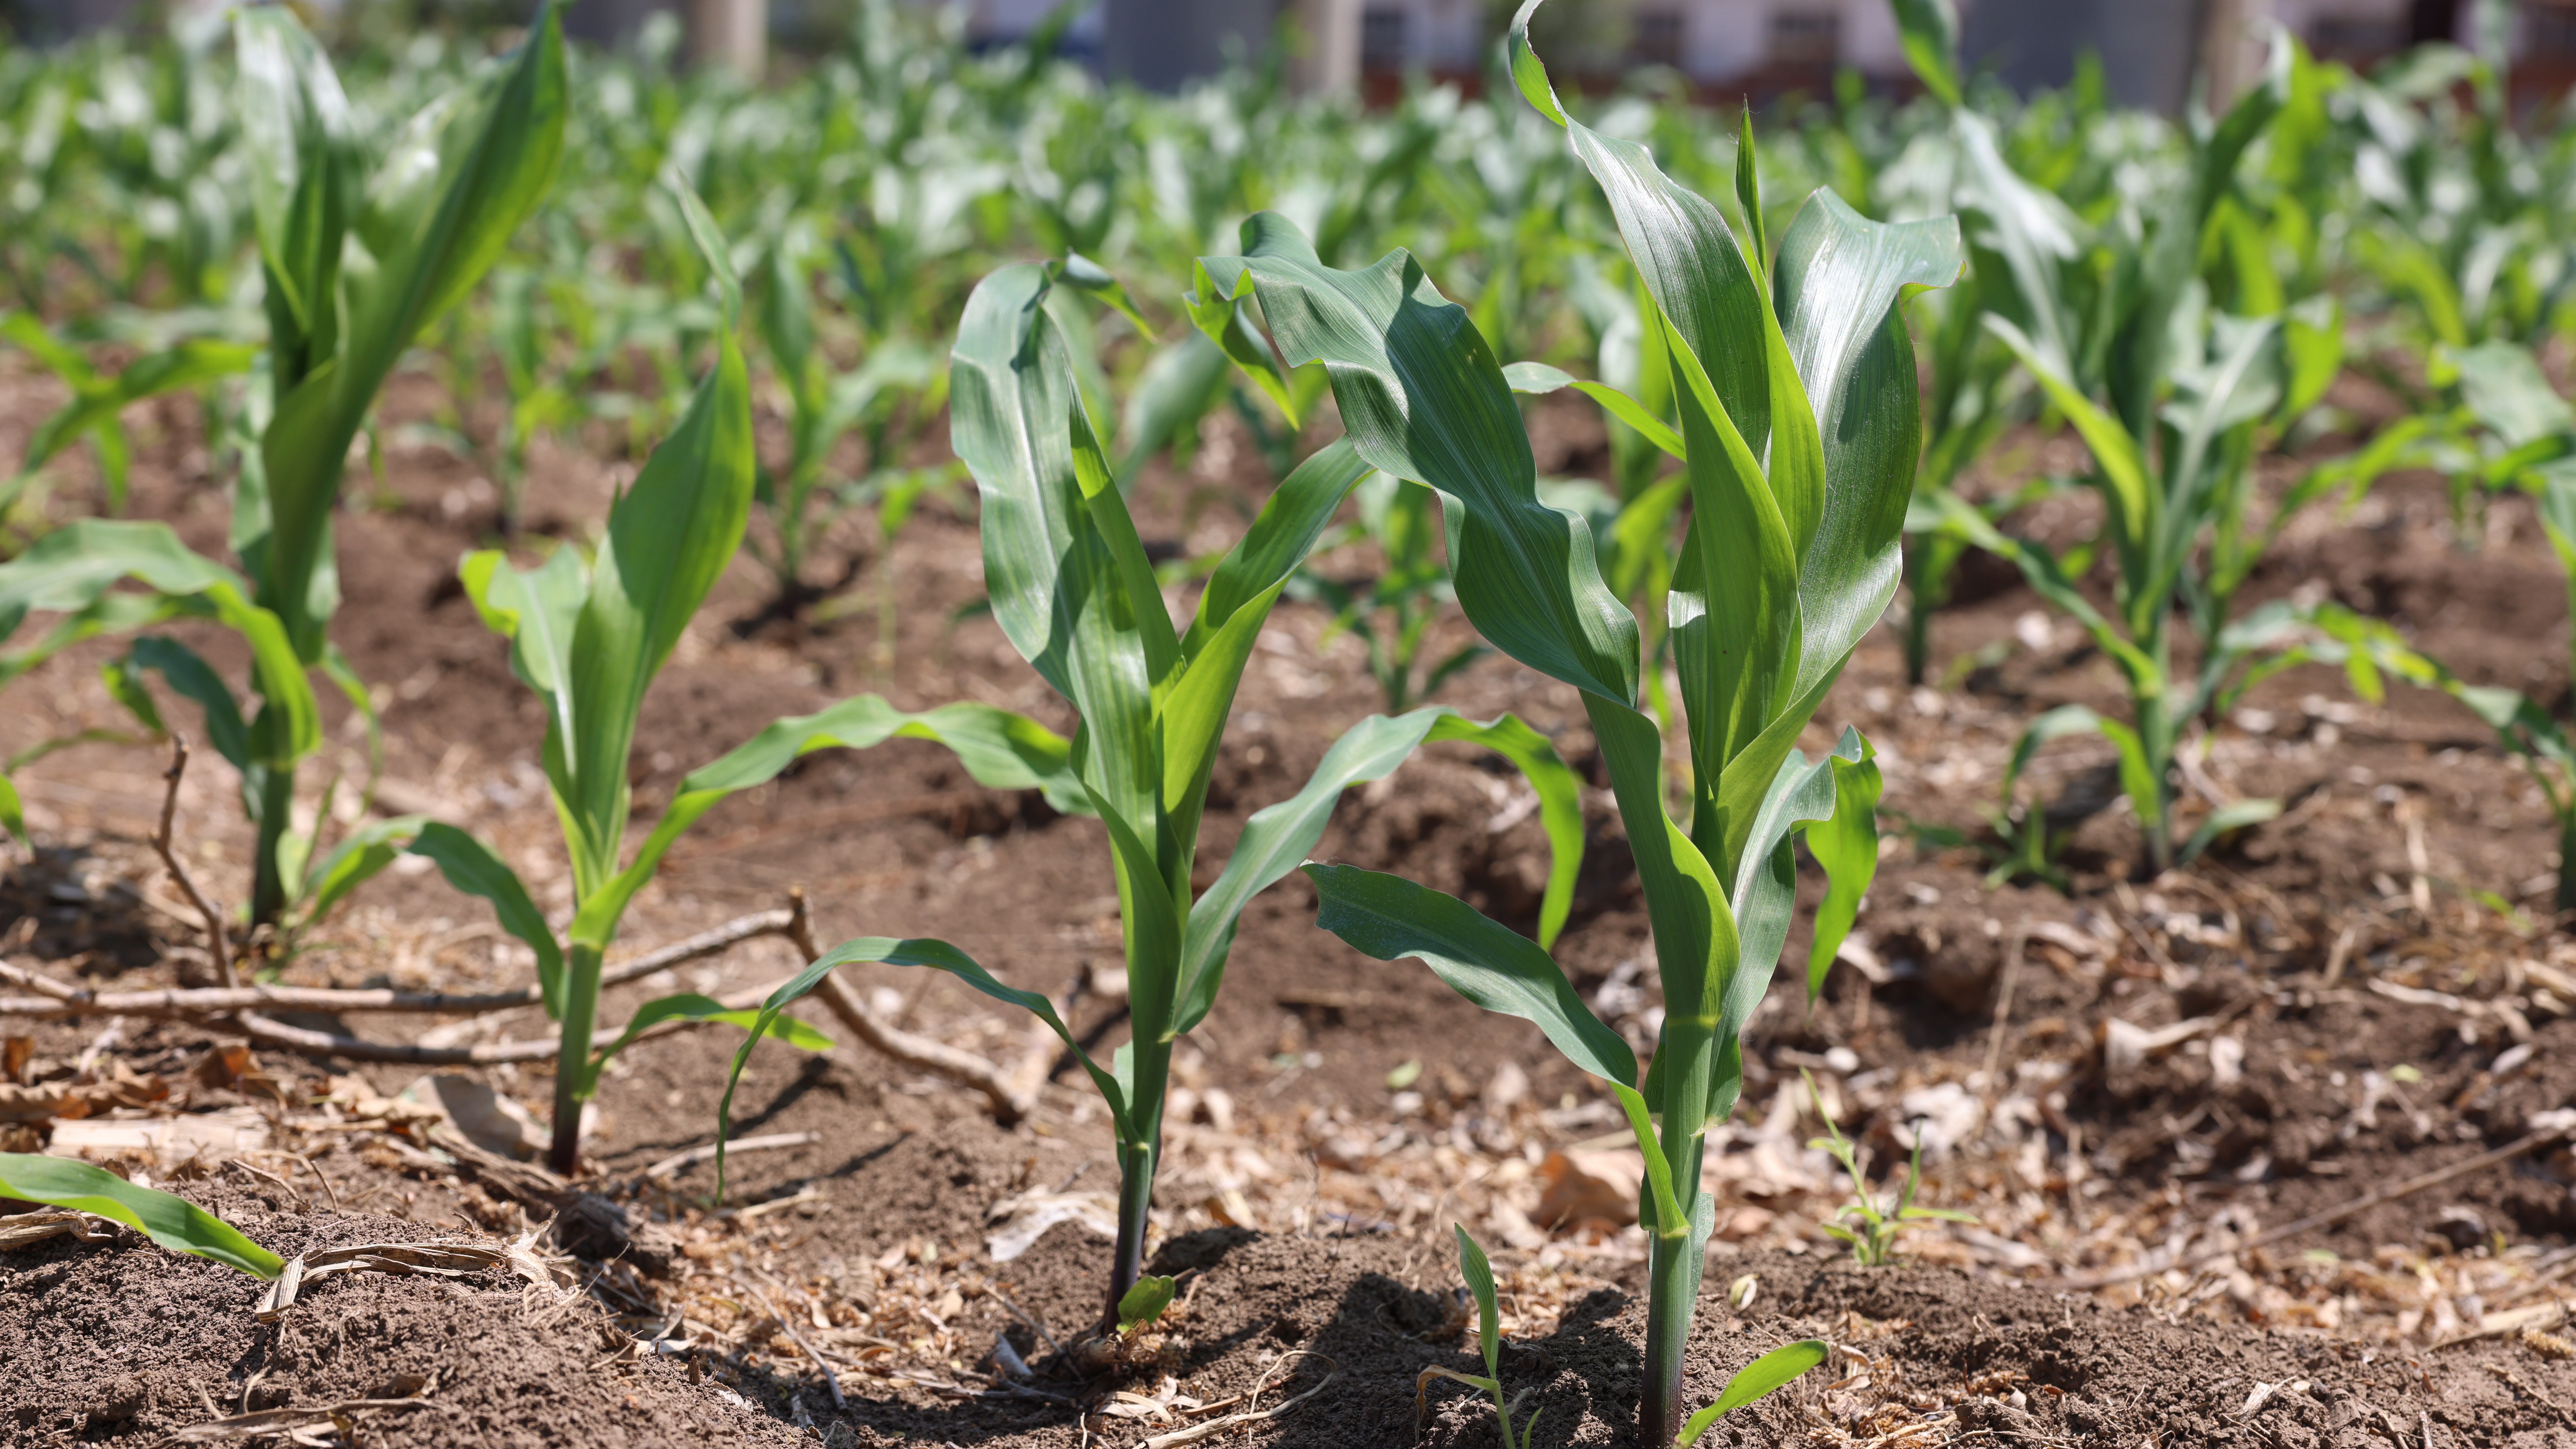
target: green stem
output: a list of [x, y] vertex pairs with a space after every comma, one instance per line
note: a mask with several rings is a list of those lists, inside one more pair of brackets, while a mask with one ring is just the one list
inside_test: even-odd
[[1104, 1321], [1107, 1328], [1116, 1327], [1119, 1303], [1141, 1277], [1159, 1144], [1157, 1140], [1118, 1143], [1117, 1156], [1121, 1177], [1118, 1233]]
[[251, 922], [255, 925], [276, 923], [287, 906], [287, 890], [279, 860], [279, 844], [292, 823], [294, 773], [291, 767], [268, 766], [260, 783], [260, 812], [258, 820]]
[[1683, 1424], [1683, 1356], [1694, 1315], [1697, 1279], [1696, 1247], [1686, 1228], [1679, 1236], [1651, 1238], [1648, 1283], [1648, 1327], [1644, 1367], [1645, 1377], [1639, 1405], [1637, 1443], [1640, 1449], [1662, 1449], [1675, 1441]]
[[2173, 727], [2167, 700], [2162, 694], [2142, 696], [2135, 703], [2140, 746], [2156, 798], [2139, 811], [2143, 818], [2150, 808], [2155, 815], [2145, 832], [2150, 880], [2172, 867], [2175, 858], [2171, 816], [2174, 797], [2170, 776], [2173, 768]]
[[600, 994], [602, 948], [574, 942], [565, 960], [564, 994], [559, 1052], [557, 1061], [553, 1135], [548, 1164], [558, 1175], [570, 1177], [577, 1167], [582, 1106], [593, 1093], [590, 1069], [591, 1044]]
[[1109, 1330], [1116, 1327], [1119, 1303], [1143, 1273], [1145, 1245], [1160, 1147], [1160, 1120], [1168, 1078], [1170, 1045], [1139, 1039], [1131, 1044], [1132, 1070], [1127, 1130], [1117, 1145], [1120, 1188], [1119, 1226], [1104, 1322]]

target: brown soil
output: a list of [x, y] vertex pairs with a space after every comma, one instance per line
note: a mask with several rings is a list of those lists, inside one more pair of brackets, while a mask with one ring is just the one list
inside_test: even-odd
[[[2544, 916], [2555, 838], [2525, 778], [2463, 710], [2420, 692], [2358, 702], [2334, 670], [2301, 669], [2269, 681], [2215, 731], [2206, 771], [2219, 791], [2281, 796], [2289, 810], [2185, 873], [2138, 879], [2134, 821], [2104, 810], [2073, 838], [2074, 893], [1985, 885], [1974, 848], [1891, 845], [1861, 927], [1886, 981], [1841, 967], [1811, 1013], [1789, 967], [1749, 1038], [1744, 1120], [1802, 1140], [1800, 1067], [1818, 1070], [1885, 1171], [1907, 1120], [1964, 1102], [1976, 1121], [1928, 1154], [1929, 1190], [2019, 1249], [1920, 1234], [1922, 1265], [1862, 1274], [1793, 1255], [1841, 1185], [1728, 1198], [1763, 1217], [1739, 1260], [1713, 1261], [1692, 1383], [1704, 1395], [1759, 1348], [1820, 1327], [1860, 1352], [1729, 1427], [1739, 1442], [1865, 1442], [1899, 1428], [1889, 1404], [1999, 1442], [2354, 1444], [2491, 1443], [2569, 1443], [2570, 1370], [2509, 1337], [2427, 1354], [2437, 1323], [2474, 1316], [2445, 1285], [2393, 1333], [2370, 1295], [2556, 1252], [2576, 1228], [2564, 1153], [2469, 1177], [2182, 1283], [2090, 1297], [2007, 1283], [2286, 1220], [2509, 1141], [2576, 1094], [2576, 1028], [2527, 969], [2576, 966], [2561, 945], [2476, 901], [2482, 890]], [[1529, 1162], [1608, 1131], [1592, 1090], [1521, 1023], [1474, 1012], [1414, 965], [1372, 963], [1312, 929], [1312, 893], [1292, 877], [1246, 912], [1223, 1001], [1183, 1054], [1181, 1078], [1202, 1103], [1177, 1133], [1163, 1198], [1165, 1267], [1199, 1270], [1173, 1346], [1179, 1391], [1213, 1403], [1280, 1371], [1263, 1404], [1313, 1388], [1320, 1354], [1338, 1377], [1253, 1442], [1404, 1444], [1421, 1366], [1467, 1366], [1461, 1343], [1426, 1340], [1448, 1317], [1447, 1218], [1463, 1214], [1500, 1256], [1498, 1203], [1533, 1201]], [[808, 888], [826, 935], [942, 935], [1012, 982], [1055, 992], [1118, 958], [1114, 892], [1097, 827], [973, 786], [934, 746], [899, 741], [862, 756], [822, 755], [703, 821], [628, 918], [627, 940], [654, 945]], [[805, 1201], [763, 1222], [752, 1263], [854, 1303], [888, 1253], [956, 1268], [1064, 1337], [1096, 1315], [1102, 1244], [1065, 1226], [1011, 1265], [981, 1261], [985, 1211], [1016, 1192], [1109, 1181], [1104, 1132], [1070, 1072], [1019, 1134], [983, 1125], [969, 1100], [850, 1046], [808, 1061], [765, 1047], [735, 1101], [738, 1133], [815, 1131], [814, 1144], [735, 1160], [733, 1202]], [[309, 1321], [341, 1324], [330, 1357], [277, 1366], [304, 1404], [435, 1369], [450, 1408], [371, 1418], [369, 1436], [479, 1432], [493, 1442], [755, 1442], [838, 1417], [875, 1443], [1080, 1444], [1072, 1409], [1029, 1395], [965, 1400], [846, 1368], [842, 1416], [794, 1349], [744, 1351], [699, 1385], [668, 1362], [594, 1369], [589, 1329], [527, 1327], [509, 1282], [354, 1278], [320, 1284]], [[570, 900], [535, 754], [543, 723], [450, 580], [491, 517], [469, 468], [431, 449], [401, 449], [338, 524], [346, 602], [336, 635], [382, 698], [387, 810], [439, 809], [496, 842], [549, 910]], [[649, 821], [680, 775], [779, 716], [873, 689], [910, 708], [973, 697], [1070, 722], [987, 619], [952, 620], [980, 591], [974, 523], [930, 507], [884, 557], [856, 525], [835, 532], [814, 575], [857, 563], [863, 608], [829, 625], [761, 623], [766, 581], [739, 565], [654, 690], [637, 743], [638, 822]], [[249, 1279], [140, 1247], [57, 1243], [1, 1259], [0, 1328], [26, 1440], [165, 1432], [204, 1417], [194, 1381], [230, 1409], [282, 1337], [248, 1321]], [[1883, 754], [1890, 822], [1978, 829], [2020, 724], [2058, 702], [2119, 706], [2111, 667], [2007, 575], [1976, 564], [1933, 633], [1950, 688], [1907, 689], [1889, 630], [1867, 641], [1819, 719], [1861, 726]], [[2351, 521], [2303, 523], [2248, 594], [2315, 592], [2390, 618], [2466, 676], [2563, 698], [2565, 597], [2527, 505], [2498, 502], [2473, 553], [2451, 542], [2437, 481], [2385, 483]], [[0, 930], [33, 916], [32, 957], [119, 989], [191, 978], [193, 932], [143, 845], [160, 794], [156, 753], [85, 745], [20, 774], [44, 853], [0, 882]], [[1526, 928], [1534, 921], [1545, 844], [1529, 819], [1496, 831], [1518, 781], [1446, 746], [1345, 802], [1318, 854], [1401, 870]], [[1348, 639], [1319, 654], [1322, 617], [1284, 604], [1246, 679], [1213, 787], [1202, 858], [1214, 867], [1251, 811], [1294, 790], [1339, 730], [1380, 707]], [[1539, 1443], [1615, 1443], [1634, 1397], [1636, 1306], [1620, 1255], [1582, 1257], [1521, 1322], [1509, 1376], [1544, 1408]], [[434, 876], [389, 872], [314, 938], [287, 978], [300, 984], [518, 985], [526, 960]], [[609, 1074], [596, 1156], [615, 1175], [707, 1140], [732, 1041], [703, 1033], [642, 1044]], [[504, 1225], [473, 1192], [345, 1149], [316, 1159], [343, 1189], [411, 1222], [275, 1211], [201, 1183], [272, 1247]], [[1583, 888], [1557, 957], [1634, 1032], [1652, 988], [1612, 1010], [1646, 937], [1616, 821], [1596, 803]], [[1195, 552], [1224, 542], [1264, 483], [1249, 447], [1208, 447], [1190, 475], [1150, 474], [1137, 506], [1147, 536]], [[134, 508], [216, 548], [225, 518], [184, 404], [156, 405], [136, 449]], [[117, 720], [92, 675], [111, 646], [91, 643], [9, 685], [0, 752]], [[888, 968], [861, 976], [909, 1029], [1010, 1058], [1028, 1034], [944, 978]], [[1568, 691], [1489, 659], [1442, 696], [1476, 715], [1514, 709], [1588, 769], [1592, 746]], [[199, 878], [239, 900], [249, 848], [225, 770], [202, 761], [181, 800]], [[548, 448], [530, 485], [538, 531], [577, 535], [631, 464]], [[1089, 1394], [998, 1299], [965, 1294], [949, 1381], [972, 1381], [1002, 1332], [1061, 1397]], [[114, 1049], [133, 1069], [179, 1081], [206, 1049], [204, 1032], [133, 1021]], [[2206, 1016], [2210, 1030], [2113, 1078], [2099, 1044], [2114, 1021], [2147, 1030]], [[679, 973], [684, 989], [742, 990], [790, 969], [775, 941]], [[53, 396], [27, 376], [0, 377], [0, 456], [10, 455]], [[1438, 1388], [1432, 1443], [1489, 1443], [1490, 1410]], [[711, 1165], [637, 1199], [675, 1221], [710, 1208]], [[2107, 747], [2067, 741], [2033, 775], [2051, 796], [2108, 760]], [[38, 1024], [33, 1054], [65, 1072], [105, 1022]], [[138, 1416], [88, 1425], [93, 1390], [128, 1375], [146, 1386]], [[1558, 465], [1581, 468], [1598, 427], [1548, 413]], [[880, 661], [873, 589], [890, 568], [898, 606], [891, 664]], [[335, 710], [331, 748], [355, 780], [366, 742]], [[1112, 1416], [1090, 1438], [1120, 1445], [1175, 1426]], [[544, 1071], [484, 1074], [541, 1112]], [[1715, 1291], [1744, 1271], [1762, 1286], [1740, 1322]], [[1114, 1044], [1124, 1021], [1093, 1002], [1076, 1027]], [[173, 627], [228, 671], [239, 655], [221, 636]], [[427, 409], [425, 384], [399, 381], [391, 422]], [[263, 1057], [294, 1095], [322, 1084], [299, 1064]], [[1223, 1227], [1234, 1190], [1269, 1236]], [[491, 1024], [503, 1039], [543, 1033], [533, 1010]], [[342, 1024], [395, 1039], [420, 1027], [377, 1017]], [[165, 1302], [193, 1339], [134, 1317]], [[1517, 1103], [1492, 1094], [1505, 1063], [1527, 1082]], [[609, 1019], [671, 983], [613, 992]], [[389, 1094], [416, 1069], [358, 1069]], [[2050, 537], [2077, 527], [2073, 513], [2024, 521]], [[1408, 1107], [1387, 1074], [1419, 1063]]]
[[[238, 1413], [420, 1396], [422, 1408], [358, 1410], [363, 1442], [388, 1446], [652, 1446], [691, 1440], [744, 1445], [795, 1444], [796, 1432], [728, 1391], [714, 1392], [675, 1361], [646, 1359], [601, 1366], [625, 1339], [585, 1300], [556, 1305], [501, 1269], [449, 1280], [355, 1272], [313, 1282], [281, 1322], [261, 1325], [252, 1316], [264, 1285], [238, 1270], [164, 1252], [130, 1233], [115, 1245], [81, 1244], [65, 1237], [0, 1257], [0, 1353], [0, 1442], [28, 1446], [90, 1442], [160, 1443], [179, 1430]], [[179, 1189], [281, 1255], [370, 1243], [434, 1241], [416, 1222], [382, 1216], [302, 1211], [288, 1193], [204, 1182]]]

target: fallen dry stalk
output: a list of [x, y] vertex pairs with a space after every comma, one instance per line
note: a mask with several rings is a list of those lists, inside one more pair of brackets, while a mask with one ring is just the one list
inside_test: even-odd
[[167, 784], [158, 827], [151, 843], [174, 881], [201, 916], [220, 983], [225, 988], [234, 988], [237, 982], [221, 913], [206, 899], [172, 847], [175, 808], [190, 754], [184, 734], [172, 732], [173, 758], [165, 777]]
[[2275, 1243], [2307, 1231], [2339, 1223], [2374, 1208], [2433, 1188], [2566, 1138], [2569, 1129], [2560, 1127], [2537, 1132], [2479, 1155], [2366, 1194], [2342, 1205], [2263, 1231], [2241, 1242], [2214, 1246], [2167, 1261], [2150, 1258], [2097, 1273], [2070, 1276], [2059, 1281], [2068, 1289], [2091, 1290], [2127, 1282], [2176, 1268], [2186, 1268]]
[[[824, 977], [816, 991], [830, 1012], [871, 1048], [901, 1064], [953, 1081], [984, 1094], [998, 1124], [1009, 1128], [1027, 1116], [1036, 1103], [1038, 1083], [1014, 1080], [1012, 1075], [974, 1054], [882, 1024], [853, 988], [836, 973]], [[806, 915], [802, 887], [791, 891], [791, 920], [785, 932], [808, 963], [820, 957]]]
[[336, 1426], [358, 1410], [435, 1407], [434, 1402], [423, 1398], [351, 1400], [329, 1405], [272, 1409], [215, 1420], [176, 1431], [172, 1438], [182, 1442], [210, 1442], [277, 1435], [293, 1435], [305, 1430]]
[[[821, 1134], [817, 1130], [763, 1135], [732, 1140], [725, 1147], [729, 1155], [738, 1156], [746, 1153], [805, 1145], [820, 1141]], [[688, 1149], [652, 1164], [645, 1169], [644, 1176], [649, 1179], [670, 1176], [698, 1163], [713, 1159], [718, 1154], [715, 1145], [709, 1144]]]
[[[537, 1005], [543, 999], [535, 986], [510, 991], [464, 995], [377, 989], [350, 989], [265, 986], [100, 993], [73, 987], [33, 971], [0, 961], [0, 980], [40, 993], [48, 999], [0, 998], [0, 1016], [57, 1016], [91, 1014], [206, 1016], [249, 1010], [470, 1015]], [[788, 936], [794, 912], [775, 908], [734, 920], [602, 972], [602, 988], [619, 985], [711, 955], [746, 941], [769, 936]]]
[[[1248, 1410], [1205, 1421], [1142, 1441], [1137, 1449], [1173, 1449], [1208, 1438], [1236, 1427], [1277, 1419], [1298, 1405], [1316, 1396], [1338, 1376], [1338, 1365], [1328, 1358], [1305, 1350], [1283, 1355], [1272, 1372], [1299, 1358], [1311, 1356], [1323, 1359], [1327, 1369], [1322, 1379], [1305, 1392], [1267, 1409]], [[1251, 1396], [1257, 1396], [1268, 1383], [1266, 1379], [1254, 1388]]]

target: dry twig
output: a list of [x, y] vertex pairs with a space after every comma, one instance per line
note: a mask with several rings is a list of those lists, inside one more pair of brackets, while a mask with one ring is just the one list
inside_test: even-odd
[[[281, 1010], [332, 1013], [402, 1013], [472, 1015], [536, 1005], [543, 999], [536, 986], [511, 991], [462, 995], [380, 989], [351, 989], [262, 986], [102, 993], [76, 988], [28, 970], [0, 962], [0, 980], [40, 993], [49, 1000], [0, 999], [0, 1016], [54, 1016], [101, 1013], [159, 1016], [221, 1015], [244, 1010]], [[739, 918], [602, 972], [603, 990], [717, 953], [748, 940], [789, 934], [792, 911], [776, 909]]]
[[221, 985], [229, 989], [238, 985], [221, 914], [202, 893], [172, 847], [173, 825], [179, 792], [190, 755], [185, 735], [172, 733], [173, 760], [165, 776], [167, 783], [158, 829], [151, 843], [175, 882], [202, 917], [210, 949]]
[[[901, 1031], [880, 1022], [859, 995], [837, 972], [823, 978], [817, 992], [827, 1009], [867, 1045], [899, 1063], [967, 1086], [985, 1095], [997, 1122], [1006, 1127], [1015, 1125], [1035, 1107], [1036, 1085], [1018, 1082], [996, 1065], [959, 1048]], [[791, 892], [792, 921], [786, 931], [807, 963], [820, 957], [807, 920], [804, 893], [799, 887]]]

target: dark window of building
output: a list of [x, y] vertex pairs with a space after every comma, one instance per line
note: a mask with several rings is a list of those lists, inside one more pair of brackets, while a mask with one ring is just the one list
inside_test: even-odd
[[1363, 11], [1361, 29], [1361, 66], [1364, 71], [1402, 71], [1408, 63], [1407, 30], [1408, 17], [1404, 10], [1395, 6], [1373, 5]]
[[1784, 9], [1771, 12], [1768, 29], [1768, 59], [1774, 64], [1797, 65], [1832, 65], [1839, 57], [1839, 14], [1831, 11]]
[[2459, 0], [2412, 0], [2409, 12], [2408, 27], [2410, 44], [2453, 41], [2458, 38]]
[[1683, 16], [1677, 9], [1649, 9], [1638, 12], [1633, 17], [1631, 39], [1631, 63], [1640, 66], [1653, 65], [1679, 68], [1682, 60]]
[[2311, 49], [2323, 57], [2350, 60], [2374, 60], [2404, 48], [2407, 43], [2408, 25], [2403, 17], [2379, 18], [2344, 16], [2326, 16], [2315, 21], [2310, 38]]
[[2536, 61], [2561, 64], [2576, 62], [2576, 6], [2561, 4], [2534, 4], [2524, 9], [2528, 57]]

